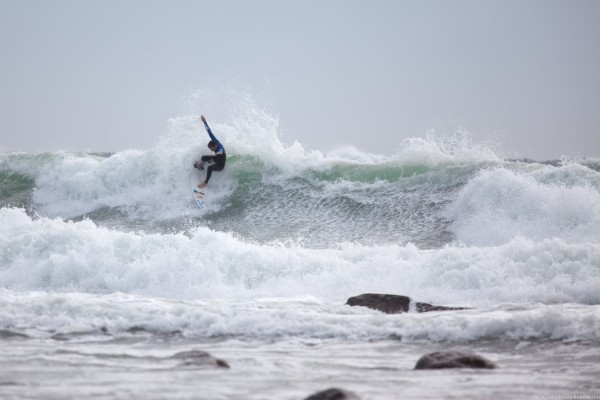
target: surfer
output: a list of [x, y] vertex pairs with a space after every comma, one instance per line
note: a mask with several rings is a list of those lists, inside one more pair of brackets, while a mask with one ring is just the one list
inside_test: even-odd
[[213, 171], [221, 171], [224, 169], [226, 161], [226, 153], [223, 146], [216, 138], [212, 132], [203, 114], [200, 116], [211, 139], [207, 145], [209, 149], [215, 153], [215, 156], [207, 155], [201, 157], [201, 161], [197, 161], [194, 163], [194, 167], [200, 170], [204, 170], [204, 164], [208, 162], [211, 164], [207, 169], [206, 180], [202, 183], [198, 184], [198, 188], [203, 189], [207, 186]]

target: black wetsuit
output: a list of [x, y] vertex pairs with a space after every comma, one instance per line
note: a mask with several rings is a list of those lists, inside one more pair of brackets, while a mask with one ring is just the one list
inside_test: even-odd
[[206, 184], [209, 181], [213, 171], [220, 171], [224, 169], [226, 161], [226, 154], [225, 150], [223, 146], [216, 138], [212, 132], [207, 122], [204, 121], [205, 126], [208, 133], [211, 139], [216, 145], [216, 149], [211, 151], [214, 151], [216, 155], [212, 156], [207, 155], [201, 157], [201, 161], [206, 162], [213, 162], [213, 164], [208, 167], [205, 182]]

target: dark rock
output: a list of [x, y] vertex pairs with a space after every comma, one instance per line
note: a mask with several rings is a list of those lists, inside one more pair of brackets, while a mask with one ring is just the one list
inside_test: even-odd
[[385, 313], [401, 313], [408, 312], [411, 300], [409, 297], [397, 295], [377, 294], [360, 294], [362, 295], [351, 297], [348, 299], [346, 304], [352, 306], [362, 306], [381, 311]]
[[203, 351], [195, 350], [191, 351], [187, 351], [178, 353], [169, 358], [175, 359], [182, 360], [182, 366], [216, 366], [222, 368], [231, 368], [225, 361], [215, 358], [208, 353]]
[[455, 368], [466, 368], [489, 369], [497, 368], [495, 364], [489, 360], [476, 354], [468, 352], [450, 351], [445, 351], [443, 352], [435, 352], [427, 354], [421, 357], [417, 363], [414, 369], [432, 369]]
[[354, 394], [350, 392], [345, 391], [341, 389], [331, 388], [326, 390], [316, 393], [306, 398], [305, 400], [359, 400], [359, 398]]
[[141, 333], [145, 333], [148, 331], [144, 328], [139, 326], [133, 326], [129, 328], [128, 327], [127, 332], [130, 333], [134, 334]]
[[411, 302], [414, 302], [414, 309], [418, 312], [441, 311], [460, 310], [464, 310], [467, 308], [457, 307], [449, 307], [432, 305], [427, 303], [415, 302], [409, 297], [400, 295], [382, 294], [377, 294], [370, 293], [352, 297], [348, 299], [346, 304], [352, 306], [363, 306], [390, 314], [403, 313], [408, 312], [411, 307]]

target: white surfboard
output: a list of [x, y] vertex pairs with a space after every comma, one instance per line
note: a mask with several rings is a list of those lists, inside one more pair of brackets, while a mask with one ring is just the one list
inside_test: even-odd
[[205, 194], [204, 190], [197, 188], [197, 184], [203, 181], [203, 175], [199, 170], [195, 170], [190, 173], [190, 186], [191, 186], [194, 199], [197, 204], [201, 209], [205, 208], [205, 198], [206, 194]]
[[197, 189], [193, 189], [193, 192], [195, 201], [202, 210], [205, 206], [204, 202], [205, 200], [205, 193], [200, 191]]

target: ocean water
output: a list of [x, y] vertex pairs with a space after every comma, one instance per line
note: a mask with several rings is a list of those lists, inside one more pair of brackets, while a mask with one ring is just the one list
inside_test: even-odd
[[[0, 399], [302, 399], [319, 390], [337, 386], [353, 392], [362, 399], [451, 398], [600, 398], [600, 159], [565, 159], [548, 162], [505, 159], [463, 136], [405, 139], [392, 156], [380, 156], [348, 147], [328, 154], [305, 150], [301, 144], [284, 145], [278, 138], [276, 120], [262, 113], [210, 125], [228, 150], [227, 169], [213, 174], [203, 211], [196, 206], [190, 190], [203, 176], [191, 166], [205, 151], [205, 132], [196, 117], [175, 118], [155, 147], [108, 153], [0, 153]], [[421, 302], [470, 307], [461, 311], [388, 315], [361, 307], [345, 306], [346, 298], [364, 293], [402, 294]], [[496, 370], [413, 371], [419, 356], [435, 350], [471, 350], [497, 363]], [[231, 365], [229, 369], [178, 362], [175, 354], [195, 350], [205, 351]]]

